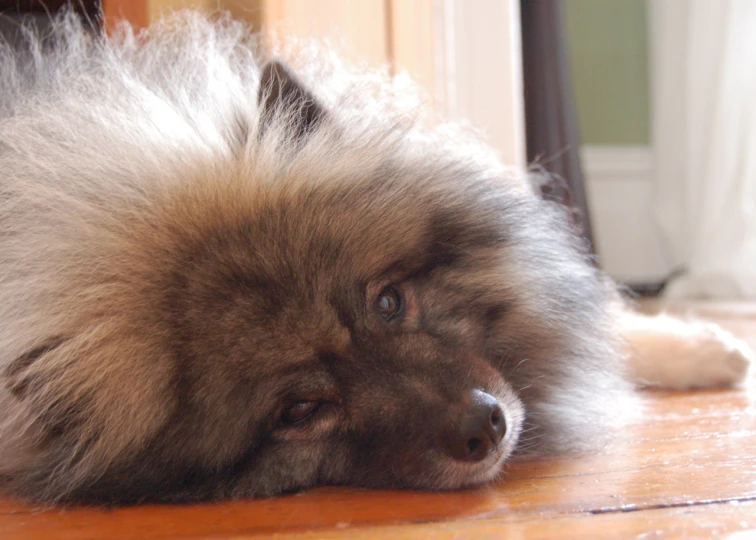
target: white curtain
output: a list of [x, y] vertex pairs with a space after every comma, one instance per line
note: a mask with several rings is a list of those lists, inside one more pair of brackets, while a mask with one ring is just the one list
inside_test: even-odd
[[651, 41], [653, 124], [652, 134], [657, 174], [653, 210], [669, 249], [671, 266], [685, 266], [688, 271], [669, 285], [667, 294], [674, 297], [713, 298], [756, 298], [756, 0], [648, 0]]

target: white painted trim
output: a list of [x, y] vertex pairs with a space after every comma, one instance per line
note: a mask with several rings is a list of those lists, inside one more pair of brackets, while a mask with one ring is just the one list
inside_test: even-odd
[[632, 283], [651, 283], [663, 279], [670, 270], [669, 263], [662, 239], [652, 217], [651, 200], [655, 175], [653, 153], [650, 147], [640, 146], [586, 146], [581, 151], [582, 161], [591, 212], [592, 223], [597, 241], [597, 248], [603, 268], [618, 281]]
[[581, 150], [582, 165], [586, 176], [592, 181], [632, 180], [649, 181], [654, 166], [652, 149], [648, 146], [584, 146]]
[[519, 0], [477, 0], [470, 2], [455, 0], [391, 0], [391, 27], [395, 69], [407, 71], [420, 82], [434, 99], [436, 107], [449, 118], [468, 122], [488, 136], [488, 140], [499, 152], [501, 158], [506, 164], [524, 168], [526, 161]]
[[487, 135], [489, 141], [506, 164], [524, 169], [526, 164], [520, 18], [519, 0], [317, 0], [260, 0], [266, 26], [293, 35], [315, 37], [335, 37], [358, 59], [365, 59], [375, 64], [392, 64], [395, 70], [406, 70], [416, 78], [434, 98], [437, 106], [452, 119], [467, 121]]
[[442, 96], [446, 114], [452, 117], [459, 115], [458, 108], [458, 96], [457, 91], [458, 73], [456, 65], [457, 37], [455, 32], [453, 0], [436, 0], [438, 27], [440, 31], [436, 40], [436, 63], [439, 65], [437, 87], [441, 89], [440, 96]]
[[444, 89], [445, 109], [452, 118], [466, 120], [488, 135], [488, 140], [499, 152], [501, 158], [506, 164], [524, 169], [526, 164], [520, 9], [518, 0], [484, 0], [468, 1], [440, 0], [433, 3], [438, 17], [442, 17], [443, 23], [436, 26], [443, 28], [443, 41], [436, 52], [444, 55], [441, 87]]

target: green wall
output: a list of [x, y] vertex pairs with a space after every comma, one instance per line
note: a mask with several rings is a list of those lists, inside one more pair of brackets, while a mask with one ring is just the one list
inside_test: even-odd
[[592, 145], [649, 145], [649, 80], [646, 0], [562, 0], [567, 46], [582, 143]]

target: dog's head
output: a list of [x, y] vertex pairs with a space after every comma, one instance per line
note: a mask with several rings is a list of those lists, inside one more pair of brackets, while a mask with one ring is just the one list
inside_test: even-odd
[[[229, 209], [229, 200], [220, 200], [199, 236], [179, 247], [178, 265], [164, 288], [169, 292], [165, 320], [172, 320], [187, 400], [181, 404], [168, 451], [193, 447], [198, 466], [235, 467], [240, 493], [273, 493], [319, 483], [448, 488], [491, 480], [514, 449], [524, 420], [522, 404], [501, 372], [500, 355], [492, 349], [492, 337], [516, 307], [515, 277], [502, 281], [506, 245], [515, 241], [499, 212], [520, 212], [518, 201], [469, 163], [435, 159], [430, 154], [402, 155], [396, 140], [379, 142], [395, 149], [377, 148], [370, 142], [344, 141], [337, 121], [283, 65], [274, 61], [263, 68], [260, 87], [261, 137], [270, 137], [279, 151], [291, 152], [290, 162], [253, 195], [235, 194], [243, 209]], [[341, 155], [331, 150], [330, 163], [322, 164], [323, 146], [344, 146]]]
[[465, 149], [397, 123], [392, 130], [372, 131], [368, 121], [357, 134], [278, 62], [268, 63], [261, 72], [257, 125], [236, 124], [234, 132], [244, 150], [223, 165], [198, 166], [182, 184], [153, 192], [149, 208], [126, 215], [129, 239], [116, 246], [98, 246], [101, 265], [76, 273], [76, 280], [101, 280], [95, 292], [81, 284], [80, 296], [96, 302], [54, 337], [20, 356], [5, 372], [14, 398], [37, 408], [35, 424], [44, 474], [71, 468], [76, 483], [62, 479], [55, 496], [115, 500], [264, 495], [321, 484], [438, 488], [453, 488], [487, 481], [498, 475], [505, 460], [517, 449], [526, 418], [546, 444], [556, 445], [586, 422], [582, 407], [591, 397], [584, 384], [603, 385], [598, 366], [613, 350], [606, 337], [603, 288], [570, 234], [560, 212]]

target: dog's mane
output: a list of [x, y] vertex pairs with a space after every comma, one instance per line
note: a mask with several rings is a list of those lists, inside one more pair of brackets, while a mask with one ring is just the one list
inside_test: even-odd
[[[202, 179], [204, 194], [184, 192], [187, 209], [193, 197], [204, 197], [196, 207], [198, 214], [228, 176], [254, 176], [256, 186], [276, 181], [282, 170], [298, 169], [304, 182], [366, 174], [388, 160], [398, 164], [413, 151], [443, 156], [443, 148], [464, 149], [469, 159], [479, 159], [479, 167], [500, 171], [496, 158], [473, 134], [433, 116], [421, 91], [406, 77], [391, 77], [388, 69], [378, 70], [345, 64], [329, 47], [319, 43], [265, 38], [225, 15], [208, 16], [188, 11], [169, 16], [145, 31], [136, 32], [123, 24], [109, 37], [94, 34], [71, 12], [55, 17], [47, 34], [25, 25], [21, 44], [0, 43], [0, 318], [0, 374], [11, 379], [25, 371], [24, 383], [0, 385], [0, 473], [17, 470], [17, 460], [34, 470], [35, 421], [56, 406], [53, 388], [87, 396], [103, 379], [122, 380], [125, 375], [99, 356], [126, 354], [149, 356], [159, 335], [137, 344], [121, 333], [132, 314], [150, 309], [133, 304], [140, 295], [130, 295], [144, 269], [162, 264], [160, 260], [145, 261], [144, 238], [178, 226], [159, 207], [193, 176]], [[336, 121], [322, 123], [305, 148], [295, 152], [287, 122], [277, 122], [261, 134], [259, 88], [262, 67], [268, 58], [281, 58]], [[130, 433], [117, 440], [82, 443], [81, 455], [105, 468], [111, 456], [139, 442], [139, 436]], [[44, 363], [45, 377], [53, 377], [49, 392], [28, 393], [21, 402], [16, 394], [27, 391], [37, 357], [52, 351]], [[100, 413], [117, 406], [92, 403], [88, 421], [94, 426]], [[131, 391], [112, 388], [113, 403], [130, 399]], [[153, 217], [162, 223], [160, 228], [138, 230]], [[96, 311], [110, 308], [114, 314], [101, 321]], [[40, 471], [38, 481], [44, 485], [52, 471]], [[50, 492], [64, 491], [51, 476]], [[160, 420], [134, 419], [146, 426]]]
[[[209, 223], [222, 207], [226, 221], [250, 213], [250, 192], [274, 185], [276, 190], [296, 189], [307, 183], [359, 182], [374, 176], [388, 162], [397, 175], [404, 169], [430, 190], [439, 188], [423, 178], [439, 177], [439, 184], [454, 185], [453, 167], [476, 171], [487, 183], [507, 179], [506, 192], [530, 198], [525, 182], [518, 181], [474, 131], [433, 115], [424, 95], [408, 78], [345, 63], [328, 47], [306, 42], [273, 43], [225, 16], [211, 17], [182, 11], [137, 34], [125, 25], [108, 38], [91, 34], [70, 12], [55, 19], [47, 36], [26, 27], [22, 48], [0, 43], [0, 357], [0, 432], [0, 478], [21, 473], [18, 490], [55, 498], [66, 494], [69, 488], [103, 473], [114, 459], [140, 447], [166, 419], [141, 410], [135, 401], [159, 392], [167, 374], [144, 367], [163, 350], [160, 322], [141, 315], [155, 311], [148, 303], [157, 297], [148, 276], [170, 271], [172, 249], [197, 233], [192, 222]], [[567, 408], [586, 433], [607, 407], [593, 402], [593, 392], [625, 388], [613, 368], [598, 365], [616, 352], [602, 298], [585, 298], [565, 280], [559, 299], [589, 304], [589, 314], [568, 326], [589, 348], [590, 375], [564, 365], [551, 376], [532, 368], [533, 377], [575, 379], [575, 391], [565, 397], [555, 396], [540, 409], [543, 416]], [[286, 121], [270, 125], [264, 132], [258, 95], [262, 67], [269, 58], [282, 58], [330, 115], [302, 147], [297, 147]], [[558, 279], [560, 264], [594, 289], [595, 275], [558, 212], [545, 204], [538, 207], [540, 226], [527, 229], [536, 248], [528, 255], [531, 272]], [[58, 459], [42, 446], [37, 424], [46, 414], [66, 419], [72, 414], [81, 419], [73, 451]], [[113, 429], [101, 437], [96, 426], [124, 423], [125, 410], [134, 429]], [[74, 396], [85, 411], [68, 411], [57, 395]], [[560, 313], [544, 311], [543, 319], [560, 325]], [[139, 361], [133, 365], [109, 360], [126, 356]], [[229, 185], [229, 178], [256, 180]], [[584, 355], [578, 344], [569, 355]], [[589, 378], [592, 391], [579, 388]], [[34, 359], [46, 354], [43, 368]]]

